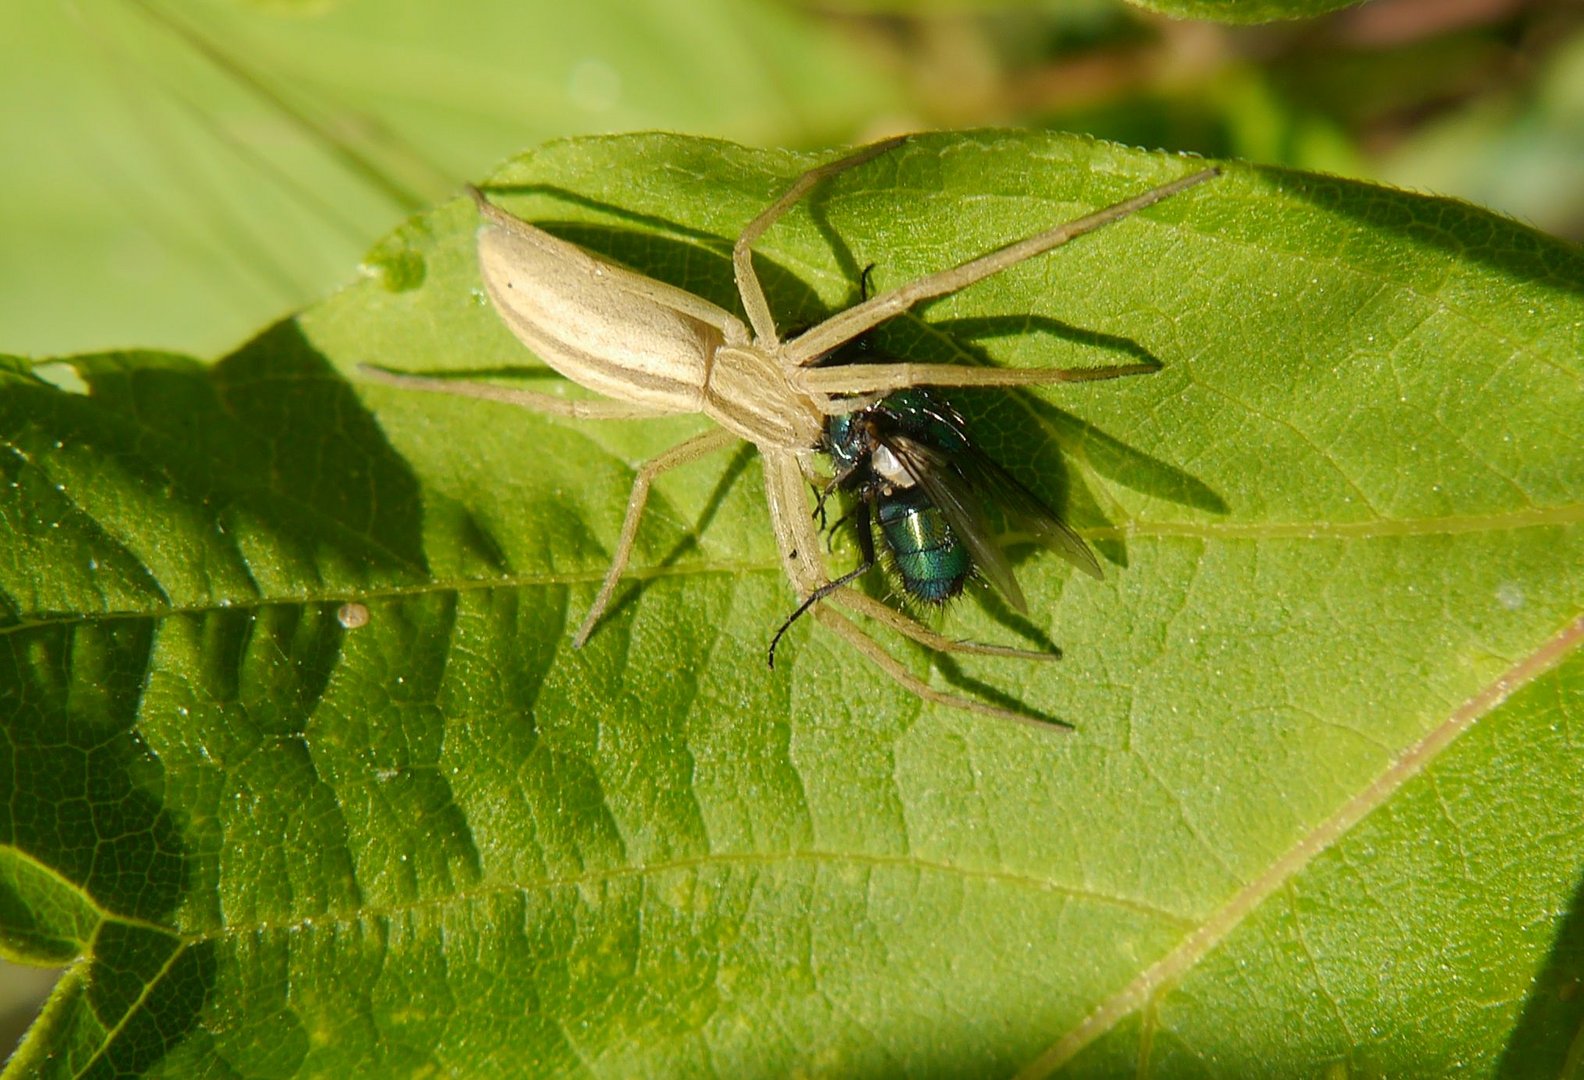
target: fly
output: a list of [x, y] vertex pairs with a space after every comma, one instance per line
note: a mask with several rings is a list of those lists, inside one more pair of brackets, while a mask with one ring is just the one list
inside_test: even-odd
[[779, 629], [770, 647], [770, 663], [781, 635], [814, 603], [870, 572], [878, 561], [874, 533], [877, 524], [887, 560], [908, 599], [936, 607], [959, 595], [976, 571], [991, 583], [1017, 613], [1028, 614], [1027, 600], [996, 537], [988, 507], [995, 506], [1016, 526], [1093, 577], [1103, 577], [1091, 548], [1041, 499], [971, 442], [963, 417], [945, 401], [922, 387], [894, 391], [876, 403], [828, 418], [820, 449], [831, 457], [835, 475], [820, 500], [820, 513], [827, 495], [840, 489], [857, 501], [842, 521], [852, 520], [859, 545], [861, 564], [806, 600]]

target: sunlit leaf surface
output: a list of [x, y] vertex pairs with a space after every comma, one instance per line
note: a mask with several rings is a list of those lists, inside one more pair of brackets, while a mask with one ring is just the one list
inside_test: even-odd
[[[1016, 559], [1033, 615], [1020, 621], [979, 591], [941, 619], [953, 636], [1061, 645], [1062, 663], [942, 662], [886, 636], [910, 668], [941, 687], [1018, 702], [1075, 724], [1066, 737], [920, 705], [815, 625], [798, 625], [769, 673], [763, 648], [795, 599], [778, 573], [753, 457], [710, 459], [662, 479], [618, 604], [583, 651], [568, 646], [612, 547], [635, 465], [704, 422], [580, 423], [359, 382], [355, 365], [532, 375], [538, 370], [480, 297], [464, 200], [413, 220], [371, 253], [356, 284], [217, 362], [133, 352], [6, 370], [0, 394], [0, 778], [0, 939], [9, 958], [71, 966], [9, 1075], [830, 1074], [1312, 1075], [1322, 1070], [1557, 1074], [1580, 1019], [1583, 736], [1584, 261], [1574, 250], [1468, 206], [1320, 177], [1236, 167], [1213, 183], [882, 329], [884, 347], [923, 359], [1065, 366], [1157, 358], [1158, 375], [1030, 393], [957, 395], [985, 448], [1053, 502], [1102, 552], [1104, 582], [1033, 552]], [[850, 302], [866, 265], [881, 289], [1185, 172], [1193, 163], [1055, 135], [928, 136], [833, 182], [764, 239], [759, 262], [783, 328], [798, 328]], [[643, 271], [731, 305], [730, 237], [814, 157], [662, 135], [557, 143], [517, 160], [491, 182], [502, 205]]]

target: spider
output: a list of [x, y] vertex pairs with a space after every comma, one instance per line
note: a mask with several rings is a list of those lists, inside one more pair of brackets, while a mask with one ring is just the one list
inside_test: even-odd
[[944, 296], [1215, 177], [1220, 169], [1204, 168], [1084, 216], [860, 301], [792, 338], [782, 340], [752, 261], [754, 243], [820, 181], [876, 158], [907, 141], [903, 135], [876, 143], [809, 170], [743, 228], [733, 248], [732, 263], [745, 321], [699, 296], [616, 265], [506, 213], [469, 187], [483, 219], [477, 241], [482, 281], [500, 317], [518, 338], [555, 371], [609, 400], [570, 400], [529, 391], [363, 366], [370, 377], [396, 386], [486, 399], [579, 419], [627, 419], [702, 412], [717, 425], [644, 463], [636, 473], [616, 548], [595, 601], [573, 637], [575, 648], [584, 645], [610, 602], [630, 557], [652, 483], [663, 473], [746, 440], [756, 446], [762, 462], [771, 522], [783, 572], [815, 618], [896, 682], [924, 701], [1047, 727], [1050, 722], [1018, 711], [934, 688], [908, 670], [847, 614], [865, 616], [935, 651], [1044, 660], [1056, 654], [945, 638], [901, 611], [852, 589], [832, 587], [808, 499], [815, 450], [823, 444], [828, 420], [875, 405], [896, 390], [924, 387], [1013, 387], [1113, 377], [1141, 368], [1054, 370], [980, 368], [904, 361], [822, 364], [832, 353], [924, 300]]

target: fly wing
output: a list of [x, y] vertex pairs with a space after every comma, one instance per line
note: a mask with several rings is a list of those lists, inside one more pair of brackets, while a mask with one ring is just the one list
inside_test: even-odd
[[1104, 576], [1092, 549], [1042, 500], [997, 463], [971, 445], [950, 456], [906, 437], [892, 436], [884, 439], [913, 478], [942, 510], [954, 530], [958, 531], [985, 573], [1019, 612], [1027, 610], [1023, 595], [985, 517], [983, 507], [988, 501], [1000, 504], [1012, 520], [1039, 542], [1098, 580]]
[[975, 563], [1018, 612], [1027, 614], [1027, 603], [1005, 555], [992, 537], [992, 530], [984, 514], [981, 501], [965, 478], [954, 466], [953, 459], [916, 440], [900, 435], [887, 435], [882, 440], [914, 481], [943, 513], [953, 531], [967, 546]]
[[1103, 575], [1099, 563], [1090, 547], [1037, 496], [989, 457], [969, 446], [969, 452], [958, 464], [973, 473], [973, 481], [984, 485], [990, 499], [1002, 505], [1013, 519], [1029, 531], [1037, 541], [1054, 551], [1094, 578], [1101, 579]]

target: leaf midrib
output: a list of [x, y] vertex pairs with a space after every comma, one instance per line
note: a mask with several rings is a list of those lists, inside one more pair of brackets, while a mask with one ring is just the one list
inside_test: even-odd
[[[1129, 911], [1190, 933], [1199, 921], [1129, 897], [1109, 895], [1059, 883], [1043, 877], [955, 864], [911, 855], [892, 855], [807, 849], [775, 852], [719, 852], [630, 866], [601, 868], [562, 877], [548, 876], [532, 880], [484, 884], [401, 903], [360, 906], [354, 910], [304, 916], [287, 920], [254, 920], [245, 924], [231, 923], [216, 928], [180, 933], [184, 945], [251, 937], [261, 933], [298, 932], [323, 928], [344, 929], [376, 919], [441, 910], [494, 897], [568, 889], [725, 866], [770, 867], [800, 864], [835, 867], [921, 871], [966, 880], [1003, 884]], [[169, 933], [171, 927], [155, 927]]]
[[[1531, 509], [1506, 513], [1349, 522], [1229, 523], [1207, 522], [1151, 522], [1076, 529], [1088, 540], [1121, 540], [1145, 538], [1217, 540], [1374, 539], [1511, 531], [1584, 523], [1584, 502], [1547, 509]], [[0, 629], [0, 636], [55, 625], [128, 619], [153, 619], [243, 611], [289, 604], [330, 604], [351, 600], [376, 601], [497, 589], [542, 588], [602, 582], [606, 571], [603, 566], [581, 571], [505, 575], [487, 578], [437, 578], [413, 584], [354, 588], [138, 610], [62, 613], [23, 619]], [[771, 560], [708, 560], [668, 566], [628, 566], [622, 581], [645, 581], [696, 575], [780, 574], [779, 563]]]

